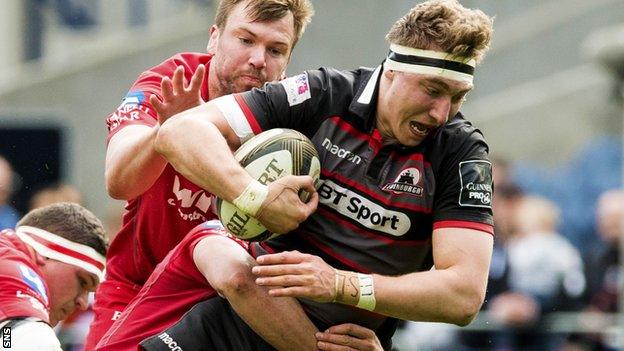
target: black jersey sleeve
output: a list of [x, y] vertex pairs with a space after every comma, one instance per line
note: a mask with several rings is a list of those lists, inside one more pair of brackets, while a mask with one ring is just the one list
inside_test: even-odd
[[323, 120], [344, 110], [348, 106], [353, 94], [353, 74], [349, 72], [344, 72], [329, 68], [322, 68], [318, 70], [310, 70], [295, 76], [287, 78], [277, 83], [267, 83], [263, 87], [240, 94], [237, 100], [240, 106], [242, 97], [243, 109], [247, 108], [246, 117], [255, 121], [261, 132], [272, 128], [289, 128], [297, 130], [311, 137]]
[[460, 116], [440, 133], [436, 139], [435, 149], [439, 152], [438, 162], [433, 165], [436, 176], [436, 193], [434, 203], [434, 222], [450, 221], [459, 223], [464, 222], [470, 222], [486, 225], [482, 227], [476, 226], [472, 228], [491, 228], [493, 224], [491, 204], [493, 187], [492, 186], [492, 168], [488, 156], [489, 148], [481, 132]]

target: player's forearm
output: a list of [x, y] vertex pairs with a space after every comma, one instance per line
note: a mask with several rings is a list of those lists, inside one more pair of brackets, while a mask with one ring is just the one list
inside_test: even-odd
[[231, 201], [236, 198], [252, 179], [244, 170], [235, 159], [225, 138], [214, 124], [204, 118], [204, 114], [211, 112], [205, 110], [204, 105], [175, 116], [164, 123], [160, 128], [154, 145], [157, 151], [167, 159], [176, 170], [194, 183], [227, 201]]
[[493, 237], [481, 231], [463, 228], [440, 228], [434, 230], [432, 238], [433, 256], [436, 270], [412, 273], [397, 277], [374, 276], [375, 281], [375, 293], [378, 299], [377, 312], [403, 319], [446, 322], [465, 326], [476, 316], [483, 302], [486, 289], [493, 243]]
[[153, 145], [158, 127], [149, 127], [141, 125], [127, 126], [117, 133], [111, 140], [107, 150], [105, 176], [107, 190], [110, 196], [116, 199], [128, 200], [139, 196], [152, 186], [161, 174], [167, 163], [165, 159], [153, 149]]
[[307, 317], [298, 302], [293, 298], [274, 298], [269, 296], [266, 287], [262, 287], [255, 284], [251, 268], [256, 265], [256, 261], [244, 250], [232, 240], [220, 235], [212, 235], [205, 238], [195, 247], [193, 255], [195, 263], [210, 285], [222, 296], [226, 298], [238, 315], [261, 337], [279, 350], [315, 350], [316, 340], [315, 336], [316, 328]]
[[270, 344], [278, 350], [317, 350], [315, 334], [318, 330], [305, 314], [298, 301], [293, 298], [276, 298], [268, 296], [268, 289], [256, 285], [252, 282], [253, 289], [242, 293], [228, 296], [228, 300], [239, 316], [257, 333]]
[[452, 269], [445, 269], [414, 273], [398, 277], [374, 276], [376, 303], [375, 312], [401, 319], [417, 321], [427, 321], [451, 323], [463, 326], [471, 322], [477, 314], [483, 302], [487, 278], [474, 279], [475, 277], [465, 276]]

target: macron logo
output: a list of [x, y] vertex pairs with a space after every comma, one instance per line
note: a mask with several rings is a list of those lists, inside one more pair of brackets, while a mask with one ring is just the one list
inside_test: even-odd
[[168, 333], [164, 332], [157, 336], [170, 350], [175, 351], [183, 351], [183, 349], [182, 348], [178, 346], [177, 342], [173, 340], [173, 339]]
[[350, 151], [339, 147], [339, 146], [332, 144], [329, 139], [325, 138], [323, 142], [322, 141], [322, 146], [329, 151], [329, 152], [353, 163], [359, 165], [361, 161], [361, 158]]

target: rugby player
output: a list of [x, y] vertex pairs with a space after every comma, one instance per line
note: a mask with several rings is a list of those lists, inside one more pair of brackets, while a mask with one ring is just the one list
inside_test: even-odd
[[[161, 126], [155, 140], [155, 149], [188, 179], [238, 207], [276, 233], [290, 232], [271, 241], [251, 245], [259, 265], [252, 268], [258, 285], [269, 287], [271, 297], [298, 297], [307, 313], [320, 329], [329, 325], [355, 321], [375, 331], [386, 347], [399, 319], [443, 322], [466, 325], [475, 317], [483, 301], [492, 247], [491, 172], [487, 145], [481, 133], [458, 112], [473, 84], [474, 68], [488, 49], [492, 31], [492, 20], [481, 11], [468, 9], [453, 0], [430, 0], [417, 5], [393, 25], [386, 37], [390, 43], [390, 52], [378, 68], [341, 71], [330, 68], [307, 71], [297, 76], [244, 93], [225, 96], [171, 118]], [[319, 210], [308, 217], [297, 195], [298, 187], [265, 186], [253, 180], [236, 161], [230, 152], [250, 136], [275, 127], [293, 128], [306, 134], [315, 144], [320, 154], [322, 167], [321, 184], [315, 199], [320, 199]], [[203, 314], [197, 318], [219, 318]], [[185, 318], [194, 319], [191, 312]]]
[[[96, 292], [94, 308], [95, 318], [90, 328], [85, 348], [90, 351], [125, 307], [138, 292], [156, 266], [193, 227], [216, 216], [210, 210], [211, 194], [189, 180], [170, 165], [167, 160], [155, 151], [152, 145], [159, 128], [171, 116], [166, 97], [172, 97], [187, 108], [229, 93], [242, 92], [280, 78], [283, 74], [294, 47], [301, 36], [313, 13], [309, 0], [222, 0], [217, 8], [215, 24], [210, 29], [210, 39], [206, 53], [181, 53], [142, 73], [132, 87], [117, 110], [107, 118], [108, 136], [105, 176], [108, 193], [114, 198], [128, 200], [121, 229], [112, 242], [107, 258], [106, 278]], [[189, 91], [195, 93], [183, 99], [173, 87], [184, 85], [183, 93]], [[154, 107], [159, 107], [161, 113], [157, 114]]]
[[22, 350], [61, 351], [61, 346], [52, 328], [76, 309], [84, 310], [88, 307], [87, 294], [95, 290], [103, 273], [105, 261], [106, 245], [102, 223], [90, 212], [79, 205], [71, 203], [57, 203], [33, 210], [24, 216], [17, 224], [15, 230], [9, 229], [0, 232], [0, 323], [3, 333], [3, 349]]

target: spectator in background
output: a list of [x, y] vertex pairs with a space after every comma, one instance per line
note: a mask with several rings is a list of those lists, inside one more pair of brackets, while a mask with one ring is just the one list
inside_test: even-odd
[[616, 312], [619, 292], [618, 287], [624, 277], [618, 277], [620, 271], [619, 266], [619, 243], [624, 233], [624, 190], [619, 189], [605, 192], [599, 198], [596, 210], [596, 218], [597, 230], [602, 241], [597, 249], [589, 252], [587, 262], [588, 302], [592, 309], [604, 312]]
[[[605, 192], [599, 197], [596, 208], [596, 230], [602, 240], [587, 253], [586, 260], [586, 268], [587, 290], [584, 301], [588, 307], [587, 311], [592, 312], [613, 313], [618, 311], [618, 299], [624, 278], [620, 264], [619, 242], [624, 235], [624, 189], [614, 189]], [[572, 343], [588, 350], [615, 350], [615, 346], [610, 347], [601, 335], [597, 334], [575, 335]], [[591, 323], [604, 323], [604, 331], [608, 331], [608, 327], [613, 327], [608, 322], [597, 319]]]
[[560, 215], [559, 208], [552, 202], [540, 196], [525, 196], [518, 204], [513, 217], [513, 225], [516, 230], [513, 236], [508, 239], [507, 246], [509, 269], [509, 291], [496, 296], [490, 303], [490, 310], [494, 318], [502, 325], [508, 328], [506, 332], [494, 342], [498, 348], [524, 350], [553, 350], [559, 342], [557, 338], [550, 335], [540, 333], [536, 328], [542, 316], [550, 312], [571, 309], [579, 299], [585, 288], [582, 259], [578, 251], [570, 244], [566, 238], [557, 232]]
[[13, 170], [9, 162], [4, 157], [0, 156], [0, 228], [9, 228], [13, 229], [19, 219], [20, 215], [9, 203], [13, 190]]
[[79, 190], [73, 186], [68, 184], [58, 183], [45, 187], [38, 191], [31, 197], [29, 206], [30, 210], [46, 206], [50, 204], [61, 202], [69, 202], [78, 204], [82, 204], [82, 196]]

